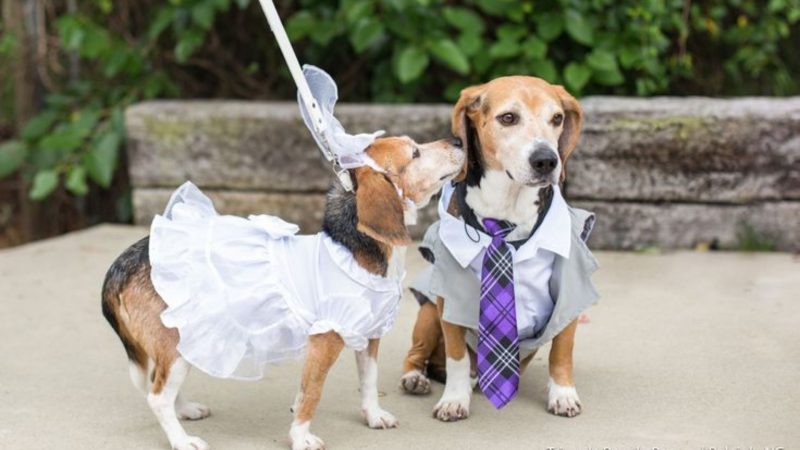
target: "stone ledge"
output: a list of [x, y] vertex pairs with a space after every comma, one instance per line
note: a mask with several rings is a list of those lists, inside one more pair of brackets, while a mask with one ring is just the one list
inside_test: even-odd
[[[322, 192], [327, 190], [333, 177], [301, 119], [296, 103], [279, 102], [194, 101], [157, 101], [134, 105], [126, 111], [127, 147], [131, 179], [134, 188], [176, 186], [188, 179], [207, 187], [243, 190]], [[420, 141], [433, 140], [449, 136], [450, 107], [443, 105], [415, 105], [393, 106], [347, 104], [336, 107], [337, 116], [350, 132], [363, 132], [384, 129], [390, 135], [406, 134]]]
[[652, 246], [664, 248], [694, 248], [697, 244], [716, 242], [722, 249], [737, 249], [741, 243], [740, 234], [745, 226], [749, 226], [757, 235], [773, 243], [777, 251], [800, 251], [800, 202], [766, 202], [751, 206], [692, 204], [648, 204], [625, 202], [575, 201], [574, 205], [594, 212], [597, 216], [597, 223], [589, 241], [590, 248], [605, 249], [636, 250]]

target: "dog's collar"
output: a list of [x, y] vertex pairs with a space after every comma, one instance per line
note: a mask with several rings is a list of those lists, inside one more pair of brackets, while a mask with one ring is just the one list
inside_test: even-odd
[[[454, 196], [459, 213], [465, 224], [476, 229], [486, 231], [482, 224], [478, 220], [474, 210], [466, 203], [466, 193], [467, 183], [463, 181], [454, 183]], [[540, 196], [539, 203], [539, 210], [537, 220], [528, 236], [522, 239], [509, 242], [512, 246], [518, 249], [528, 241], [540, 227], [550, 209], [553, 199], [553, 191], [552, 186], [548, 186]]]

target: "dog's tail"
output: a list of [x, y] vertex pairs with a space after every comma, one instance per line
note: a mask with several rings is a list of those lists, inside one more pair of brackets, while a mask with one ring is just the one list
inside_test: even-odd
[[102, 289], [102, 311], [103, 315], [121, 340], [130, 361], [143, 371], [147, 372], [148, 355], [142, 346], [134, 339], [126, 325], [127, 312], [123, 303], [122, 295], [129, 283], [133, 281], [140, 276], [149, 276], [149, 237], [146, 237], [130, 247], [116, 259], [107, 272]]

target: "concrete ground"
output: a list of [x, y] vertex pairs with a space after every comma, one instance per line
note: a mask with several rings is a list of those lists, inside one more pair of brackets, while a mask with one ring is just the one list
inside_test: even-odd
[[[346, 354], [332, 372], [312, 429], [333, 449], [491, 449], [690, 448], [794, 449], [800, 447], [800, 261], [791, 255], [681, 252], [658, 255], [599, 252], [601, 269], [594, 277], [602, 302], [589, 311], [589, 322], [579, 327], [575, 359], [578, 390], [585, 407], [582, 415], [573, 419], [552, 416], [545, 411], [546, 352], [541, 352], [524, 376], [519, 398], [499, 412], [476, 392], [471, 417], [465, 422], [442, 424], [431, 418], [431, 410], [443, 388], [436, 384], [432, 395], [420, 398], [402, 395], [397, 388], [401, 362], [418, 305], [408, 296], [404, 298], [398, 322], [382, 343], [380, 384], [383, 406], [400, 417], [401, 427], [386, 431], [371, 431], [361, 423], [354, 358]], [[147, 232], [141, 228], [106, 226], [0, 252], [0, 449], [167, 449], [168, 443], [141, 395], [130, 384], [123, 348], [100, 314], [100, 288], [105, 270], [120, 251]], [[214, 449], [286, 449], [290, 405], [298, 385], [300, 362], [278, 367], [257, 383], [221, 381], [194, 371], [185, 387], [189, 397], [211, 406], [211, 418], [186, 424], [188, 431], [205, 439]], [[421, 268], [422, 259], [409, 253], [409, 276]]]

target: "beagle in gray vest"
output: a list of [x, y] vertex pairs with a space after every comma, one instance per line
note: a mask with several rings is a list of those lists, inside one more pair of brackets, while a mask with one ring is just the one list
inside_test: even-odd
[[404, 362], [401, 388], [409, 394], [424, 394], [430, 391], [429, 377], [447, 383], [444, 392], [432, 414], [442, 422], [468, 418], [475, 373], [475, 344], [479, 317], [481, 244], [486, 241], [481, 224], [484, 217], [505, 221], [516, 226], [505, 241], [514, 246], [514, 289], [516, 293], [520, 367], [524, 369], [540, 346], [552, 340], [549, 362], [548, 409], [554, 414], [572, 417], [580, 413], [582, 406], [575, 387], [572, 356], [578, 315], [599, 298], [589, 278], [598, 265], [585, 243], [594, 223], [594, 214], [569, 207], [561, 196], [559, 184], [564, 178], [566, 162], [577, 144], [582, 122], [582, 111], [578, 101], [563, 88], [534, 77], [515, 76], [499, 78], [485, 84], [464, 89], [452, 113], [452, 131], [462, 140], [467, 151], [467, 165], [451, 186], [446, 186], [439, 204], [440, 220], [429, 228], [420, 250], [431, 264], [413, 284], [412, 289], [421, 305], [412, 339], [413, 343]]

